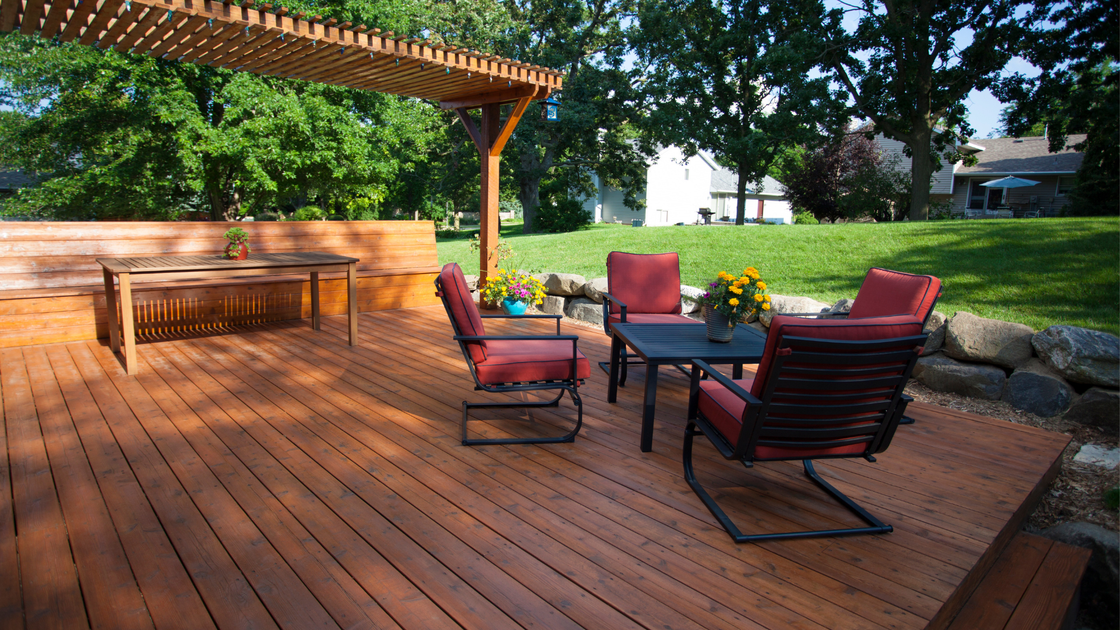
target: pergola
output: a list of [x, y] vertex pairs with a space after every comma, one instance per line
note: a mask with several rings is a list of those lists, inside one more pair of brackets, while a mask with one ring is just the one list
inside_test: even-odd
[[[497, 270], [489, 255], [499, 236], [498, 201], [500, 153], [532, 100], [545, 98], [562, 87], [562, 72], [425, 39], [405, 36], [302, 13], [291, 14], [287, 8], [245, 0], [241, 3], [182, 0], [159, 2], [148, 0], [0, 0], [0, 32], [18, 31], [27, 34], [183, 62], [401, 95], [439, 102], [441, 108], [456, 110], [481, 155], [481, 271], [483, 279]], [[468, 115], [469, 109], [481, 109], [481, 128]], [[499, 106], [513, 103], [511, 114], [502, 122]]]

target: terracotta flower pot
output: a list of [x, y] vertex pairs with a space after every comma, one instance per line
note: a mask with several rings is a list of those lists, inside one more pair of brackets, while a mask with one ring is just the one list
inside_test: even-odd
[[245, 260], [248, 256], [248, 247], [244, 244], [228, 243], [225, 249], [225, 258], [233, 260]]

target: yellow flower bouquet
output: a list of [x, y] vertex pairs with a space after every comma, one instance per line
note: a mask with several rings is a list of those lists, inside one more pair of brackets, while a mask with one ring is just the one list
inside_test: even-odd
[[545, 294], [543, 283], [529, 274], [520, 272], [515, 269], [506, 270], [501, 268], [498, 274], [487, 279], [480, 292], [482, 298], [487, 302], [500, 304], [505, 312], [512, 314], [523, 314], [529, 304], [540, 305], [543, 301]]
[[755, 267], [747, 267], [739, 277], [721, 270], [715, 281], [709, 283], [708, 289], [697, 301], [701, 304], [727, 317], [729, 329], [739, 322], [748, 320], [751, 316], [770, 309], [771, 298], [767, 291], [767, 284], [761, 280], [760, 274]]

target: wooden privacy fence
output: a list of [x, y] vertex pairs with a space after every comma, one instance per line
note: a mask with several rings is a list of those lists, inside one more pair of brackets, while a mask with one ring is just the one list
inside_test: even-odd
[[[424, 221], [351, 221], [345, 222], [266, 222], [256, 223], [186, 222], [0, 222], [0, 348], [109, 337], [102, 271], [96, 258], [184, 255], [219, 255], [226, 242], [222, 236], [230, 227], [239, 226], [249, 231], [252, 253], [326, 252], [358, 258], [358, 312], [437, 304], [432, 283], [438, 269], [433, 223]], [[147, 335], [218, 328], [224, 326], [309, 317], [311, 313], [310, 286], [307, 277], [277, 276], [153, 283], [147, 287], [140, 277], [135, 283], [133, 308], [138, 333]], [[320, 294], [323, 316], [346, 313], [346, 274], [324, 274]]]

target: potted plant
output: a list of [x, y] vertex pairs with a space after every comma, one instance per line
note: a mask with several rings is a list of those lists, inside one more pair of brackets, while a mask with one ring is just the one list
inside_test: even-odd
[[248, 235], [241, 227], [234, 227], [225, 232], [224, 236], [229, 242], [225, 248], [224, 253], [225, 258], [235, 260], [245, 260], [251, 250], [248, 241]]
[[498, 303], [506, 314], [515, 315], [523, 315], [530, 304], [540, 305], [543, 301], [544, 294], [544, 287], [542, 282], [528, 274], [522, 273], [514, 269], [508, 270], [500, 269], [498, 274], [487, 279], [480, 292], [484, 301], [492, 303]]
[[703, 306], [709, 340], [719, 342], [729, 342], [732, 338], [735, 326], [742, 321], [746, 321], [752, 316], [770, 309], [771, 296], [767, 294], [767, 284], [761, 280], [758, 270], [752, 266], [744, 269], [741, 276], [735, 276], [724, 271], [719, 272], [716, 280], [709, 283], [709, 288], [703, 295], [695, 300]]

